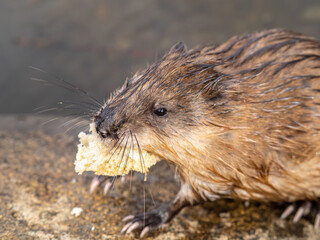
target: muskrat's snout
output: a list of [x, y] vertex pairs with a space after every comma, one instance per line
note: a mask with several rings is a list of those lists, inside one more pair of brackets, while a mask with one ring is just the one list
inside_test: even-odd
[[99, 135], [103, 138], [119, 139], [118, 138], [118, 127], [115, 125], [114, 120], [114, 109], [110, 108], [104, 108], [98, 115], [94, 116], [94, 121], [96, 130]]

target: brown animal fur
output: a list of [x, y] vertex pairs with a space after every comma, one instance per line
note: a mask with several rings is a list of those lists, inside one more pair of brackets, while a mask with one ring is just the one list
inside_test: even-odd
[[[176, 165], [188, 192], [182, 193], [190, 204], [201, 201], [212, 201], [222, 197], [248, 199], [255, 199], [263, 201], [279, 201], [314, 200], [320, 197], [320, 73], [320, 46], [318, 40], [286, 30], [275, 29], [234, 37], [220, 45], [201, 46], [191, 50], [186, 50], [183, 44], [177, 44], [159, 61], [127, 81], [123, 87], [114, 93], [97, 116], [102, 119], [96, 128], [106, 129], [114, 135], [116, 140], [120, 136], [129, 136], [129, 132], [136, 137], [141, 148], [151, 152]], [[168, 113], [160, 118], [152, 112], [159, 107], [166, 108]]]

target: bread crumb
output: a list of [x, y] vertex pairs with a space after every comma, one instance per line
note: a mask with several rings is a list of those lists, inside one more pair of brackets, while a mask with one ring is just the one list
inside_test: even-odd
[[73, 215], [77, 217], [80, 216], [81, 212], [82, 214], [83, 209], [79, 207], [74, 207], [71, 212], [71, 215]]
[[81, 175], [84, 171], [93, 171], [97, 175], [105, 175], [112, 176], [128, 174], [132, 170], [146, 174], [151, 166], [155, 165], [161, 158], [142, 149], [140, 153], [137, 145], [131, 146], [125, 149], [120, 147], [115, 150], [111, 147], [115, 144], [107, 139], [102, 139], [95, 130], [94, 122], [90, 126], [90, 135], [80, 131], [78, 136], [80, 141], [78, 145], [78, 150], [75, 163], [75, 171]]

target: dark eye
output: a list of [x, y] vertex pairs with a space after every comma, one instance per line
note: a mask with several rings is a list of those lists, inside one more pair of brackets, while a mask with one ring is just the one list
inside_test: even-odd
[[154, 114], [158, 116], [163, 116], [167, 114], [167, 109], [165, 108], [159, 108], [155, 110], [154, 109]]

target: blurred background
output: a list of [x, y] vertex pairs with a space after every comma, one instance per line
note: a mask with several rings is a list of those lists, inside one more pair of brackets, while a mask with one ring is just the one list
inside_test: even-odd
[[[107, 98], [110, 92], [121, 85], [126, 78], [131, 76], [137, 71], [158, 58], [176, 42], [183, 41], [190, 48], [201, 43], [210, 42], [221, 42], [233, 35], [275, 27], [288, 28], [320, 39], [320, 0], [314, 0], [237, 0], [233, 1], [215, 0], [147, 0], [119, 0], [115, 1], [87, 0], [0, 0], [0, 114], [9, 113], [34, 113], [34, 109], [53, 105], [60, 101], [72, 98], [69, 91], [29, 80], [33, 77], [39, 77], [45, 80], [53, 79], [51, 74], [56, 75], [84, 89], [99, 100]], [[52, 73], [45, 74], [29, 68], [29, 65]]]

